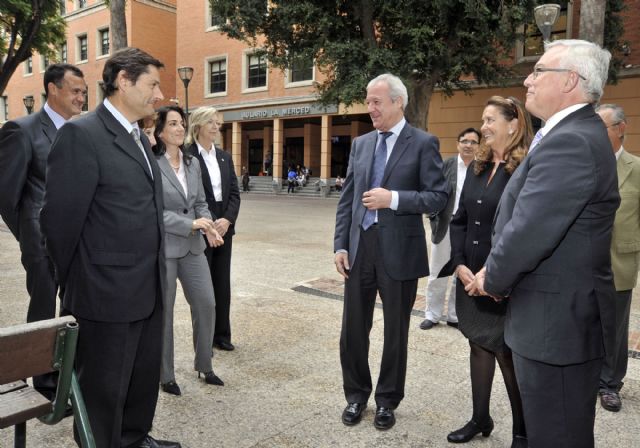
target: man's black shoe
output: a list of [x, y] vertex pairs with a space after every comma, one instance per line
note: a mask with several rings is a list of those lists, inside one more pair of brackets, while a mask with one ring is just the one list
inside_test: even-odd
[[427, 330], [432, 328], [437, 325], [438, 325], [438, 322], [434, 322], [428, 319], [425, 319], [420, 325], [420, 329], [425, 330]]
[[342, 417], [342, 422], [348, 426], [352, 426], [358, 424], [361, 420], [363, 411], [365, 410], [367, 406], [366, 403], [349, 403], [343, 412]]
[[622, 405], [620, 397], [618, 392], [612, 391], [600, 391], [600, 402], [602, 407], [607, 410], [611, 412], [616, 412], [620, 411]]
[[181, 448], [181, 444], [177, 442], [161, 440], [157, 440], [152, 437], [148, 435], [144, 439], [139, 446], [139, 448]]
[[449, 326], [457, 329], [459, 326], [458, 322], [455, 322], [447, 321], [447, 325]]
[[225, 341], [217, 341], [213, 343], [213, 347], [226, 351], [233, 351], [235, 348], [233, 344], [229, 342]]
[[378, 406], [375, 414], [374, 421], [374, 425], [376, 429], [383, 430], [387, 430], [394, 426], [395, 422], [395, 417], [393, 409]]

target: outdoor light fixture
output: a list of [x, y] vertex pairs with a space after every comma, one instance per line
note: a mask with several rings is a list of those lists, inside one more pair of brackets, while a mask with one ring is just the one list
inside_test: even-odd
[[180, 67], [177, 69], [179, 76], [183, 83], [185, 88], [185, 114], [188, 120], [189, 115], [188, 92], [188, 87], [191, 80], [193, 76], [194, 70], [192, 67]]
[[23, 97], [23, 103], [26, 109], [27, 109], [27, 113], [30, 114], [32, 113], [35, 102], [34, 97], [30, 95]]
[[548, 43], [550, 38], [552, 29], [559, 15], [561, 7], [557, 4], [544, 4], [534, 8], [534, 14], [536, 23], [542, 34], [544, 43]]

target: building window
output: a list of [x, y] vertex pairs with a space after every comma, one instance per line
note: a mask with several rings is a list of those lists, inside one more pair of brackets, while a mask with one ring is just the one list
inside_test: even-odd
[[[524, 35], [526, 36], [524, 42], [518, 41], [516, 48], [518, 62], [537, 60], [544, 52], [543, 38], [541, 33], [535, 22], [535, 18], [528, 24], [524, 25]], [[551, 33], [550, 40], [554, 40], [571, 38], [572, 4], [566, 0], [554, 2], [561, 6], [560, 14], [555, 23]]]
[[257, 88], [266, 86], [267, 70], [266, 56], [260, 56], [253, 54], [247, 56], [247, 64], [248, 68], [247, 75], [247, 88]]
[[87, 89], [84, 96], [84, 103], [82, 107], [82, 112], [88, 112], [88, 87], [87, 85]]
[[7, 121], [9, 117], [8, 110], [8, 97], [6, 96], [1, 96], [0, 99], [0, 122], [2, 122]]
[[314, 66], [312, 58], [294, 57], [291, 66], [289, 75], [289, 82], [293, 83], [300, 82], [308, 81], [312, 81], [313, 79]]
[[65, 15], [66, 13], [66, 0], [59, 0], [60, 11], [60, 15]]
[[33, 60], [32, 56], [30, 56], [25, 60], [24, 65], [24, 70], [25, 74], [32, 74], [33, 70]]
[[78, 61], [86, 61], [88, 58], [88, 42], [87, 35], [80, 35], [82, 36], [78, 36], [77, 40], [78, 52]]
[[77, 4], [79, 9], [82, 8], [86, 7], [87, 3], [87, 0], [77, 0]]
[[99, 53], [101, 56], [108, 55], [110, 50], [109, 29], [105, 28], [98, 31], [99, 43]]
[[41, 71], [45, 71], [48, 66], [50, 65], [50, 61], [48, 56], [46, 55], [42, 55], [41, 60]]
[[209, 67], [209, 92], [207, 92], [211, 94], [220, 93], [226, 92], [226, 59], [221, 59], [219, 60], [209, 61], [208, 65]]
[[67, 44], [66, 42], [61, 45], [59, 52], [59, 56], [60, 62], [65, 63], [67, 63]]

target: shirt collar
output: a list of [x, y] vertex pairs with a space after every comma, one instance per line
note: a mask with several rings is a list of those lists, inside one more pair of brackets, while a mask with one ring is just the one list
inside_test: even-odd
[[[390, 129], [389, 130], [395, 137], [399, 136], [400, 133], [404, 127], [406, 123], [406, 121], [404, 117], [399, 121], [399, 122]], [[378, 134], [382, 133], [378, 130]]]
[[624, 151], [624, 149], [622, 145], [621, 145], [619, 149], [615, 153], [616, 160], [620, 160], [619, 159], [621, 155]]
[[200, 155], [201, 153], [201, 156], [204, 152], [204, 155], [214, 155], [215, 153], [215, 147], [213, 143], [211, 149], [211, 150], [208, 151], [204, 149], [204, 148], [196, 139], [195, 141]]
[[106, 98], [105, 98], [103, 102], [104, 105], [107, 109], [114, 117], [125, 129], [128, 134], [131, 134], [132, 130], [137, 129], [138, 131], [138, 135], [140, 135], [139, 128], [137, 122], [131, 123], [127, 120], [121, 112]]
[[57, 130], [61, 128], [62, 126], [67, 120], [54, 110], [48, 105], [48, 102], [45, 102], [44, 109], [47, 114], [52, 121]]
[[545, 135], [562, 120], [572, 113], [580, 109], [589, 103], [580, 103], [568, 107], [557, 112], [553, 115], [546, 121], [545, 126], [541, 129], [543, 137]]

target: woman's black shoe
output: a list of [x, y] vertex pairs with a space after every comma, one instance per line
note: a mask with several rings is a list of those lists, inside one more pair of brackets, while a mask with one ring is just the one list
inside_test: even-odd
[[179, 386], [178, 385], [175, 381], [171, 381], [166, 383], [161, 384], [161, 388], [164, 392], [178, 396], [182, 395], [181, 394], [181, 391]]
[[205, 383], [209, 384], [214, 385], [224, 386], [224, 382], [212, 371], [208, 372], [198, 372], [198, 378], [200, 378], [201, 374], [204, 375], [204, 379]]
[[492, 419], [490, 417], [488, 424], [483, 426], [478, 425], [472, 420], [467, 423], [464, 427], [451, 433], [447, 436], [447, 440], [452, 443], [465, 443], [471, 440], [476, 434], [482, 433], [482, 437], [488, 437], [494, 428], [494, 424]]

